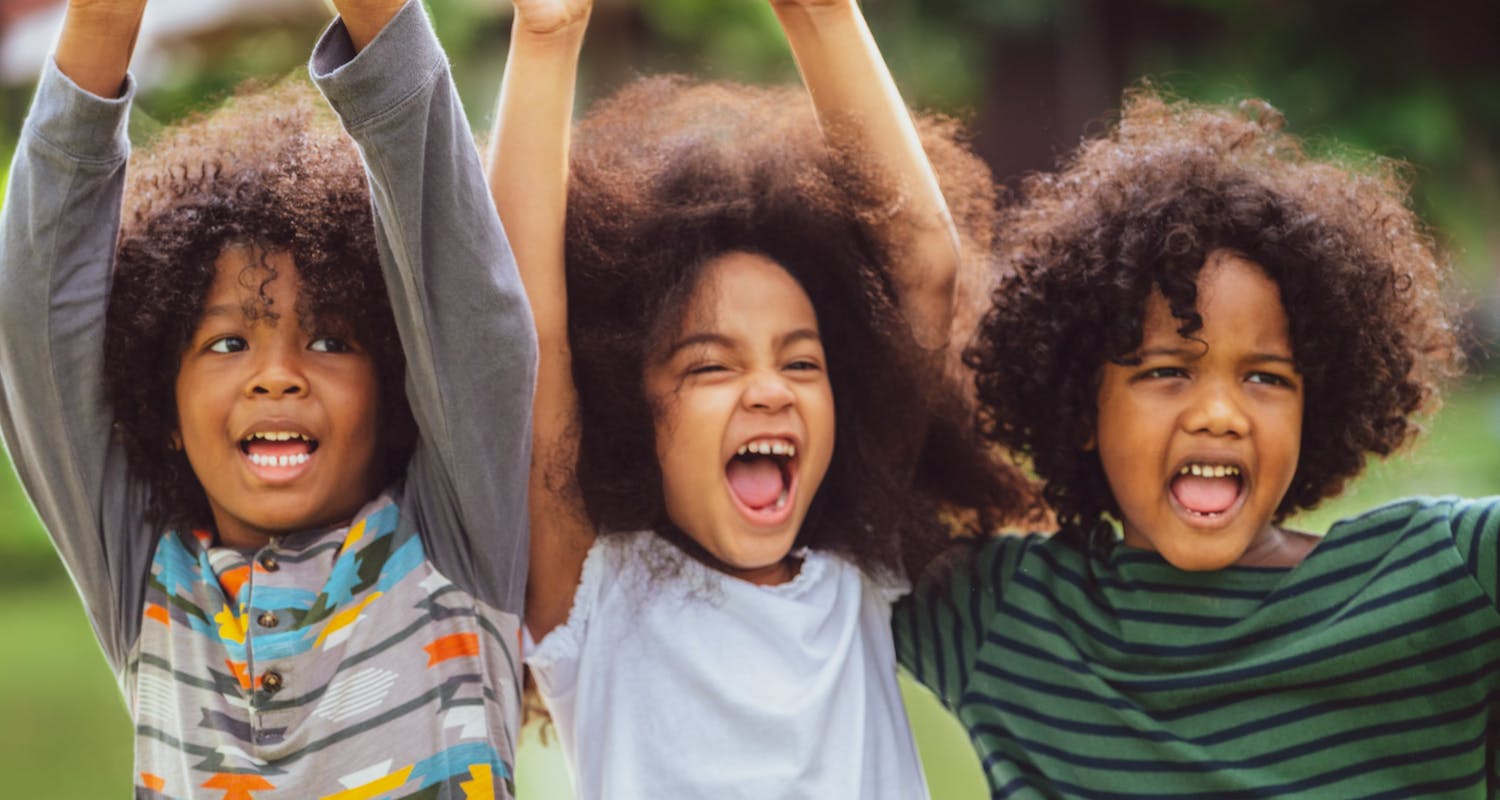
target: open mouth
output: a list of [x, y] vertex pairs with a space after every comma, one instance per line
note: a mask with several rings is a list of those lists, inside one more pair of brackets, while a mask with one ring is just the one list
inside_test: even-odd
[[773, 524], [782, 520], [791, 513], [791, 499], [795, 495], [797, 447], [793, 441], [779, 437], [753, 439], [740, 446], [724, 469], [730, 493], [743, 513], [754, 522]]
[[249, 434], [240, 441], [239, 447], [253, 466], [264, 468], [281, 468], [298, 467], [307, 463], [320, 444], [317, 440], [300, 432], [286, 431], [262, 431]]
[[1209, 522], [1221, 519], [1236, 507], [1245, 492], [1245, 479], [1243, 467], [1234, 464], [1201, 462], [1190, 462], [1181, 466], [1170, 482], [1169, 490], [1177, 505], [1193, 519]]

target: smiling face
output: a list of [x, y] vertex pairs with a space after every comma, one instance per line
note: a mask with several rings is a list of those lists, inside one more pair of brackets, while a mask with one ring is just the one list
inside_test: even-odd
[[814, 496], [827, 471], [834, 445], [834, 403], [816, 317], [809, 298], [790, 274], [764, 256], [735, 252], [720, 257], [702, 269], [677, 331], [672, 331], [646, 367], [645, 387], [656, 414], [656, 445], [668, 517], [728, 573], [756, 583], [780, 583], [795, 573], [786, 559]]
[[1172, 316], [1164, 296], [1155, 292], [1146, 303], [1141, 347], [1131, 355], [1138, 365], [1105, 364], [1101, 376], [1095, 444], [1122, 519], [1126, 545], [1158, 551], [1169, 563], [1184, 570], [1211, 570], [1255, 561], [1292, 544], [1288, 534], [1272, 526], [1274, 515], [1297, 470], [1304, 400], [1301, 375], [1295, 369], [1286, 315], [1275, 283], [1255, 263], [1225, 251], [1214, 252], [1198, 276], [1198, 309], [1204, 326], [1187, 339], [1176, 333], [1181, 321]]
[[[204, 312], [182, 355], [175, 388], [178, 421], [177, 438], [207, 496], [221, 544], [244, 548], [261, 547], [272, 536], [346, 521], [377, 493], [377, 369], [368, 353], [336, 329], [304, 329], [295, 314], [300, 278], [291, 256], [283, 250], [266, 255], [263, 261], [277, 276], [262, 287], [267, 275], [259, 251], [229, 246], [216, 261], [217, 276], [204, 302]], [[267, 318], [263, 296], [269, 299], [278, 319]]]

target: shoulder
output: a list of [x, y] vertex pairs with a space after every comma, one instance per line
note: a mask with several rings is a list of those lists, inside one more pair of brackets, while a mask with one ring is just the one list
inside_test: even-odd
[[1020, 575], [1047, 580], [1047, 576], [1059, 570], [1073, 572], [1086, 570], [1087, 554], [1070, 542], [1054, 535], [1034, 533], [999, 533], [981, 537], [956, 539], [945, 551], [932, 561], [915, 581], [913, 597], [969, 593], [972, 588], [987, 593], [1004, 594], [1007, 586]]
[[1396, 500], [1363, 513], [1334, 523], [1320, 547], [1337, 546], [1350, 541], [1364, 541], [1388, 537], [1405, 537], [1429, 535], [1454, 535], [1478, 528], [1494, 528], [1500, 521], [1500, 495], [1484, 498], [1447, 497], [1415, 497]]

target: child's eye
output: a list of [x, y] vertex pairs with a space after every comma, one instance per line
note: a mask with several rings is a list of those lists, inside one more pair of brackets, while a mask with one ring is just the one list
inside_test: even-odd
[[206, 349], [211, 352], [220, 353], [231, 353], [240, 352], [248, 349], [248, 344], [244, 338], [236, 336], [224, 336], [214, 340], [208, 345]]
[[1136, 379], [1161, 379], [1184, 378], [1188, 377], [1188, 371], [1182, 367], [1162, 366], [1144, 370], [1136, 375]]
[[690, 376], [710, 374], [725, 371], [725, 367], [716, 363], [701, 363], [689, 367], [685, 370], [685, 374]]
[[353, 352], [353, 348], [343, 340], [333, 337], [321, 337], [313, 340], [308, 346], [308, 349], [315, 352], [326, 353], [346, 353]]
[[1291, 381], [1284, 377], [1275, 373], [1263, 372], [1253, 372], [1246, 378], [1250, 382], [1277, 386], [1290, 387], [1293, 385]]
[[797, 371], [817, 371], [822, 368], [818, 363], [809, 359], [799, 359], [786, 365], [785, 369]]

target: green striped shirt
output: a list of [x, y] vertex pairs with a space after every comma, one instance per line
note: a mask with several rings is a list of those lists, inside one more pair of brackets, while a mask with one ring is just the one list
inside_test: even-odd
[[1045, 535], [1007, 536], [963, 545], [934, 567], [896, 611], [893, 624], [900, 661], [956, 714], [971, 735], [995, 797], [1159, 798], [1164, 797], [1493, 797], [1500, 793], [1496, 761], [1496, 690], [1500, 680], [1500, 614], [1497, 610], [1500, 499], [1413, 499], [1338, 523], [1300, 565], [1290, 569], [1238, 567], [1203, 574], [1176, 570], [1153, 552], [1122, 547], [1093, 555]]

